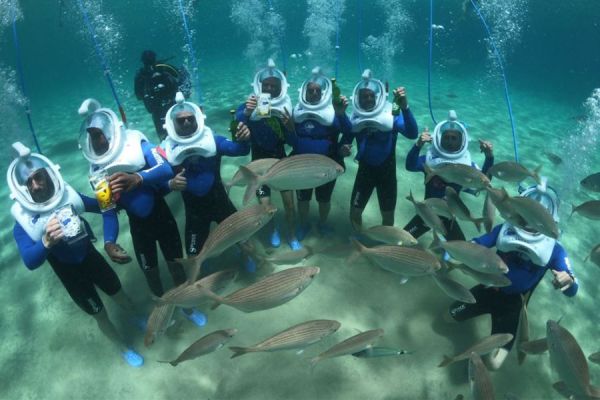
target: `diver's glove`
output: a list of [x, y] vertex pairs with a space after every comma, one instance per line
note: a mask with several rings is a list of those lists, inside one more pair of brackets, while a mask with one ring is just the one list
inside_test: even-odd
[[104, 247], [105, 251], [112, 261], [121, 264], [125, 264], [131, 262], [131, 258], [123, 248], [118, 244], [110, 242], [105, 242]]

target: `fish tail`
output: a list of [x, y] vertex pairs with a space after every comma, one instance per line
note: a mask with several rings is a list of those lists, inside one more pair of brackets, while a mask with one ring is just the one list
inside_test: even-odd
[[406, 199], [414, 203], [415, 202], [412, 192], [412, 191], [411, 189], [408, 196], [406, 196]]
[[434, 250], [442, 248], [441, 247], [441, 241], [439, 236], [435, 230], [433, 230], [433, 235], [434, 239], [430, 245], [430, 250]]
[[586, 258], [585, 257], [584, 262], [586, 262], [590, 259], [590, 255], [588, 253], [588, 257], [587, 255]]
[[224, 188], [227, 194], [229, 194], [230, 190], [233, 185], [233, 181], [228, 181], [230, 182], [223, 183]]
[[350, 240], [352, 244], [355, 248], [355, 250], [346, 260], [347, 264], [351, 264], [355, 262], [357, 258], [358, 258], [362, 255], [363, 251], [367, 249], [361, 242], [354, 238], [351, 238]]
[[575, 205], [571, 204], [572, 210], [569, 216], [567, 221], [569, 221], [575, 212], [577, 207]]
[[321, 362], [321, 358], [318, 356], [309, 360], [311, 370], [311, 374], [312, 372], [313, 374], [315, 367], [320, 360]]
[[248, 203], [248, 202], [252, 197], [258, 188], [260, 184], [259, 176], [245, 166], [240, 166], [239, 168], [244, 180], [248, 182], [246, 190], [244, 195], [243, 202], [244, 205]]
[[518, 365], [522, 365], [527, 355], [526, 353], [520, 350], [518, 352]]
[[178, 364], [178, 362], [174, 361], [158, 360], [156, 361], [159, 363], [166, 363], [172, 365], [174, 367], [176, 367]]
[[453, 361], [453, 359], [445, 355], [443, 355], [443, 359], [441, 363], [437, 366], [440, 367], [444, 367], [452, 363]]
[[230, 357], [232, 359], [243, 355], [248, 353], [252, 351], [250, 348], [244, 347], [234, 346], [230, 346], [229, 349], [235, 353]]
[[537, 183], [540, 184], [541, 184], [541, 178], [539, 174], [539, 173], [542, 168], [543, 164], [541, 164], [532, 172], [532, 176]]
[[154, 332], [150, 331], [147, 331], [145, 336], [144, 339], [144, 343], [145, 347], [149, 348], [154, 342], [155, 341], [155, 337]]
[[481, 226], [485, 221], [485, 219], [483, 218], [476, 218], [471, 221], [475, 224], [478, 232], [481, 232]]

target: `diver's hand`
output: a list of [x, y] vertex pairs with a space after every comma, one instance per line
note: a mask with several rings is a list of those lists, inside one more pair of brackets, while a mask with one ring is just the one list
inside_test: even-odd
[[292, 117], [288, 109], [284, 107], [284, 112], [282, 116], [282, 121], [286, 129], [289, 133], [295, 133], [295, 125]]
[[574, 279], [567, 272], [563, 271], [557, 271], [550, 269], [554, 276], [554, 278], [552, 282], [555, 289], [560, 289], [561, 291], [565, 291], [573, 285]]
[[186, 189], [187, 187], [187, 180], [185, 176], [184, 177], [185, 172], [185, 168], [183, 168], [180, 172], [175, 175], [175, 177], [169, 180], [168, 183], [169, 188], [174, 191], [182, 191]]
[[250, 138], [251, 133], [250, 130], [247, 125], [242, 122], [239, 122], [237, 126], [236, 132], [235, 135], [236, 141], [248, 141]]
[[137, 188], [142, 185], [143, 179], [139, 174], [135, 173], [129, 173], [119, 172], [114, 174], [109, 177], [109, 185], [111, 190], [115, 194], [122, 192], [128, 192]]
[[428, 143], [432, 141], [432, 138], [428, 130], [428, 127], [425, 127], [425, 129], [421, 134], [418, 139], [416, 143], [416, 146], [420, 148], [422, 147], [424, 143]]
[[340, 96], [340, 102], [338, 103], [333, 102], [334, 111], [335, 109], [335, 114], [339, 116], [344, 114], [348, 106], [349, 102], [346, 96]]
[[110, 258], [114, 262], [120, 264], [125, 264], [131, 262], [131, 258], [123, 248], [118, 244], [110, 242], [106, 242], [104, 245], [104, 249], [106, 253]]
[[63, 232], [60, 226], [60, 224], [56, 217], [52, 217], [48, 222], [46, 226], [46, 230], [42, 238], [42, 242], [44, 247], [48, 249], [52, 247], [62, 240], [64, 236]]
[[408, 101], [406, 93], [406, 89], [403, 87], [397, 87], [393, 92], [394, 98], [398, 100], [398, 104], [402, 110], [404, 110], [408, 109]]
[[486, 158], [490, 158], [493, 157], [493, 145], [491, 142], [483, 140], [479, 140], [480, 147], [480, 151], [483, 152]]
[[345, 144], [340, 146], [338, 151], [339, 155], [343, 157], [347, 157], [351, 155], [352, 144]]
[[251, 95], [247, 98], [245, 106], [244, 113], [246, 116], [250, 116], [256, 108], [257, 106], [257, 98], [255, 95]]

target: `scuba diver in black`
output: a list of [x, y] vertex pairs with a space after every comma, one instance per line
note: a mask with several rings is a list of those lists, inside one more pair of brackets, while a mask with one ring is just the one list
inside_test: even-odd
[[136, 96], [138, 100], [143, 100], [145, 107], [149, 113], [151, 113], [157, 134], [161, 141], [166, 138], [167, 133], [163, 126], [167, 112], [175, 103], [175, 94], [180, 90], [187, 99], [191, 93], [191, 81], [187, 71], [184, 67], [178, 68], [164, 62], [167, 60], [157, 60], [155, 51], [150, 50], [142, 51], [141, 60], [144, 66], [139, 69], [135, 77], [134, 88]]

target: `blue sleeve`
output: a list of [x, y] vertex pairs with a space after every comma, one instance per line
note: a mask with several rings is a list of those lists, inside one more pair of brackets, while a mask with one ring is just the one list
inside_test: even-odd
[[573, 297], [577, 293], [578, 289], [578, 283], [573, 273], [568, 255], [565, 250], [560, 244], [556, 243], [552, 258], [549, 264], [550, 268], [556, 271], [563, 271], [568, 273], [575, 281], [572, 286], [565, 290], [563, 294], [569, 297]]
[[26, 267], [30, 270], [36, 269], [42, 265], [46, 259], [48, 251], [43, 245], [42, 240], [35, 242], [37, 241], [32, 240], [22, 227], [16, 222], [13, 231], [13, 235], [17, 244], [20, 255]]
[[98, 214], [102, 213], [103, 224], [103, 230], [104, 242], [110, 242], [115, 243], [118, 236], [119, 226], [116, 210], [114, 209], [103, 212], [103, 214], [100, 210], [97, 200], [95, 199], [80, 193], [78, 193], [83, 201], [86, 212], [90, 212]]
[[236, 113], [236, 120], [244, 123], [247, 124], [249, 119], [249, 116], [246, 116], [244, 112], [245, 108], [245, 103], [243, 103], [237, 108]]
[[219, 135], [214, 136], [217, 148], [217, 152], [222, 155], [231, 156], [244, 156], [249, 154], [250, 150], [250, 141], [231, 141], [224, 137]]
[[296, 133], [294, 134], [290, 134], [286, 135], [286, 143], [290, 146], [295, 149], [298, 144], [298, 137], [297, 132], [300, 128], [302, 124], [297, 123], [294, 123]]
[[415, 145], [414, 144], [408, 153], [406, 158], [405, 165], [406, 170], [413, 172], [424, 172], [425, 156], [419, 156], [421, 148]]
[[483, 246], [490, 248], [495, 246], [502, 225], [500, 224], [493, 228], [491, 232], [485, 234], [479, 237], [472, 239], [472, 241]]
[[156, 147], [145, 141], [141, 143], [145, 159], [149, 168], [138, 172], [138, 173], [143, 179], [143, 185], [159, 186], [162, 183], [171, 179], [174, 175], [173, 171], [169, 163], [159, 153]]
[[489, 169], [494, 165], [494, 158], [493, 156], [491, 157], [486, 157], [484, 163], [482, 167], [482, 173], [486, 174]]
[[333, 123], [336, 129], [344, 135], [351, 133], [352, 127], [352, 125], [349, 118], [345, 112], [343, 115], [336, 115], [334, 119], [334, 123]]
[[418, 128], [417, 123], [410, 109], [405, 109], [407, 110], [402, 110], [402, 117], [398, 116], [394, 117], [394, 130], [401, 133], [406, 137], [410, 139], [416, 139], [418, 136]]

